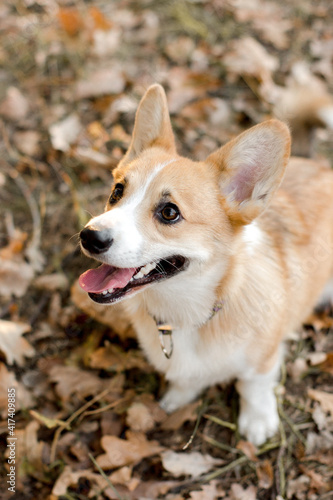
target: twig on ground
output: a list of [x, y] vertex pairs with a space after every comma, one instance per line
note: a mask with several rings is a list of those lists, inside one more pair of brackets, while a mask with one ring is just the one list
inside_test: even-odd
[[92, 453], [88, 453], [88, 456], [104, 479], [105, 479], [109, 486], [116, 495], [119, 500], [125, 500], [125, 498], [121, 496], [115, 487], [112, 483], [110, 479], [104, 472], [95, 459], [91, 454]]
[[[243, 455], [223, 467], [216, 470], [211, 473], [204, 476], [200, 479], [203, 482], [208, 482], [233, 469], [238, 466], [246, 463], [252, 461], [245, 455]], [[269, 451], [278, 448], [282, 445], [279, 441], [274, 443], [269, 443], [261, 447], [256, 455], [260, 456]]]
[[110, 390], [107, 388], [99, 394], [85, 404], [75, 412], [66, 420], [62, 426], [58, 427], [54, 435], [54, 436], [51, 448], [50, 459], [51, 464], [55, 459], [56, 453], [56, 449], [60, 436], [61, 432], [65, 429], [82, 413], [96, 402], [104, 397]]
[[204, 414], [203, 416], [206, 418], [219, 425], [230, 429], [235, 432], [237, 428], [236, 424], [231, 423], [227, 421], [221, 419], [215, 416], [211, 415]]
[[226, 444], [220, 442], [209, 436], [202, 435], [202, 439], [208, 443], [209, 444], [225, 451], [236, 454], [242, 454], [242, 452], [241, 451]]
[[199, 427], [199, 425], [203, 416], [204, 416], [204, 411], [206, 411], [207, 407], [207, 403], [205, 402], [203, 402], [200, 409], [199, 410], [198, 415], [194, 429], [187, 443], [183, 446], [183, 450], [186, 450], [192, 443]]

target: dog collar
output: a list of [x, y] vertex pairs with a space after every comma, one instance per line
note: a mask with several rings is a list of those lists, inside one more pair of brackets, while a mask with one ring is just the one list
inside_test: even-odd
[[[172, 336], [173, 330], [172, 325], [157, 321], [154, 317], [157, 326], [161, 348], [163, 353], [167, 359], [170, 359], [172, 355], [174, 345]], [[210, 315], [205, 324], [209, 321], [222, 309], [223, 305], [223, 301], [217, 301], [214, 305]]]

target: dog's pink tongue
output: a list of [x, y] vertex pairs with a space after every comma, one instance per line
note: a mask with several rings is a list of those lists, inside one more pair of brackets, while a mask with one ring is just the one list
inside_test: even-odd
[[133, 276], [137, 268], [118, 268], [105, 264], [103, 264], [96, 269], [92, 269], [87, 271], [80, 276], [79, 281], [81, 288], [88, 292], [97, 293], [103, 292], [105, 290], [115, 288], [124, 288]]

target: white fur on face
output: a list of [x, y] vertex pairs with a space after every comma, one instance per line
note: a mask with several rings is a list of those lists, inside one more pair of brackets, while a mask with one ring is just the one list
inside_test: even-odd
[[[105, 263], [118, 267], [136, 267], [148, 263], [147, 258], [143, 261], [147, 252], [145, 250], [146, 243], [140, 230], [140, 222], [138, 219], [138, 208], [144, 199], [151, 184], [161, 170], [168, 165], [178, 159], [173, 159], [156, 165], [147, 178], [144, 185], [131, 196], [126, 198], [120, 207], [116, 207], [94, 218], [88, 223], [88, 227], [98, 230], [109, 230], [114, 241], [109, 251], [98, 258]], [[151, 260], [157, 258], [152, 255]]]

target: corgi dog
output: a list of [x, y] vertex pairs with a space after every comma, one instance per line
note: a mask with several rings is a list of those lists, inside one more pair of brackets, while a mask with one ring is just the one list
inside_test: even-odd
[[274, 388], [278, 380], [283, 339], [303, 322], [317, 303], [332, 293], [333, 263], [333, 171], [325, 164], [298, 158], [289, 159], [291, 138], [288, 127], [280, 121], [273, 119], [254, 126], [208, 156], [206, 160], [197, 162], [177, 154], [164, 89], [156, 83], [147, 90], [137, 110], [133, 134], [128, 151], [113, 172], [113, 185], [104, 213], [91, 219], [80, 234], [83, 253], [101, 263], [100, 267], [86, 271], [79, 279], [80, 285], [96, 303], [108, 305], [124, 300], [125, 309], [137, 333], [140, 345], [155, 368], [164, 374], [170, 386], [160, 404], [169, 413], [193, 400], [208, 386], [236, 379], [240, 400], [239, 431], [251, 442], [260, 446], [277, 431], [279, 421]]

